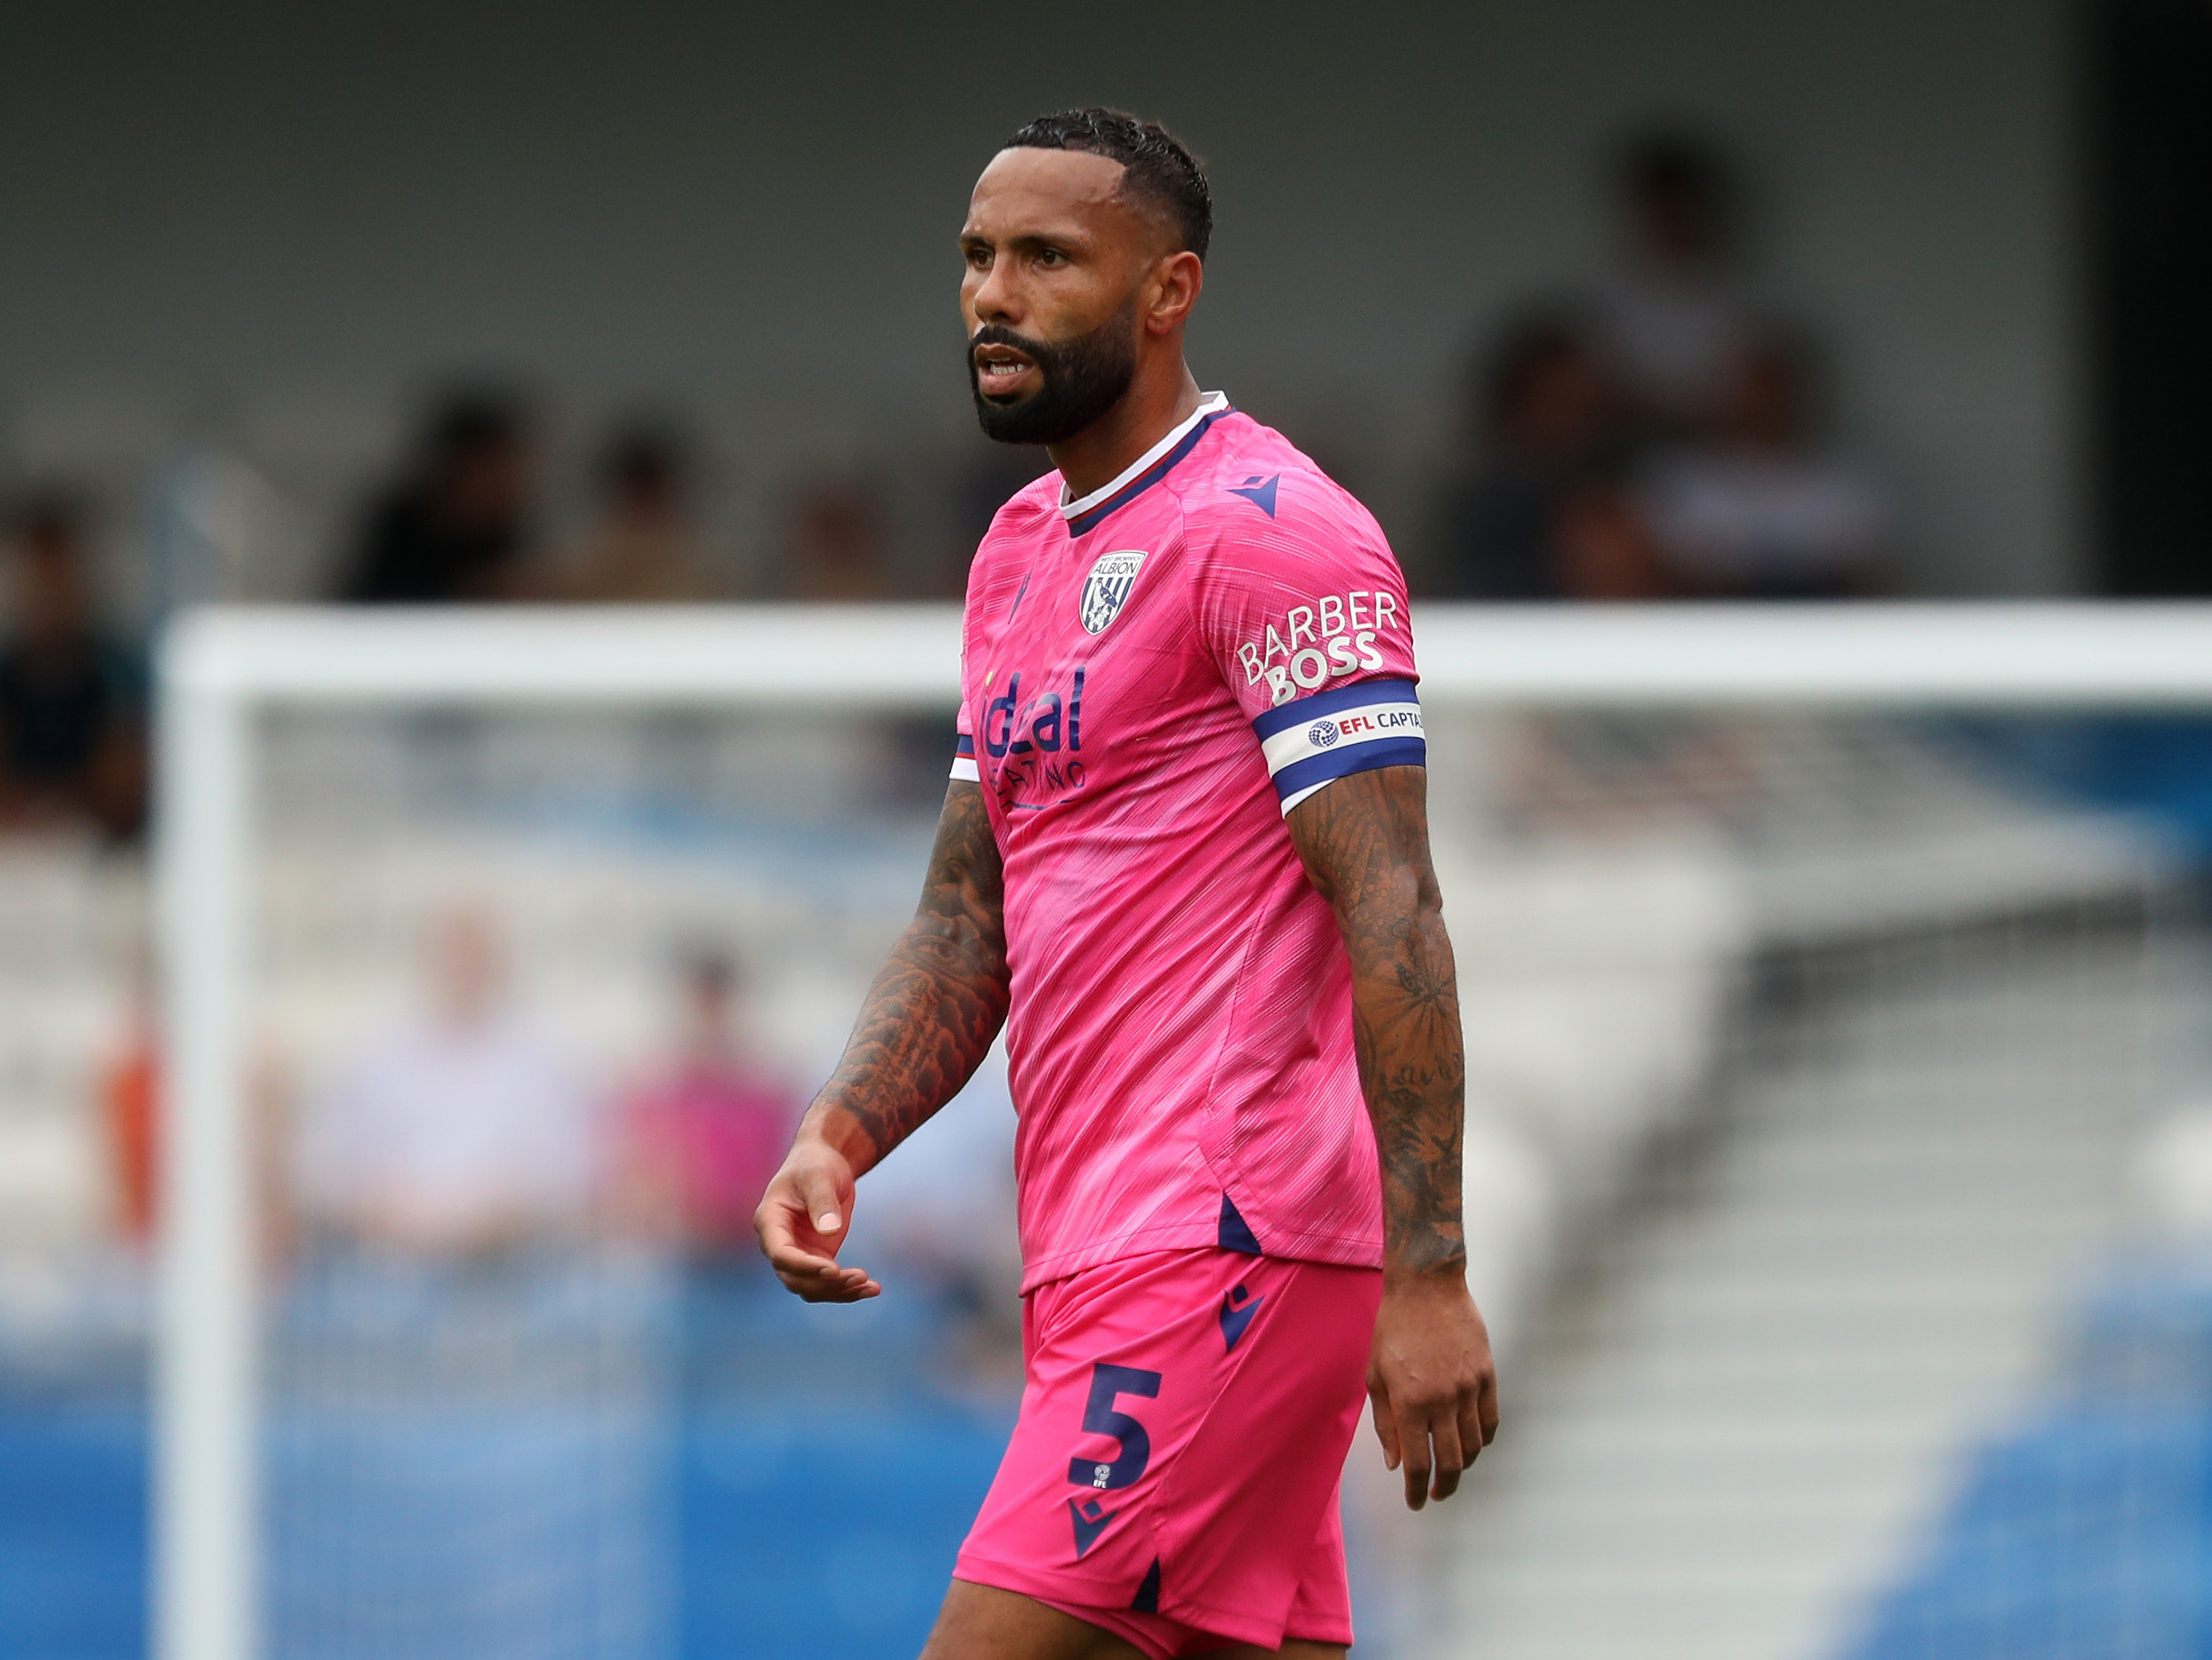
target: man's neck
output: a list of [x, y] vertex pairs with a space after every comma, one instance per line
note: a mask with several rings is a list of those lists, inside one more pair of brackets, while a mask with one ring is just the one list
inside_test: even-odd
[[1157, 377], [1158, 385], [1148, 385], [1141, 376], [1117, 404], [1092, 426], [1060, 444], [1048, 447], [1048, 453], [1066, 482], [1070, 499], [1078, 501], [1110, 483], [1199, 407], [1202, 394], [1187, 367], [1177, 358], [1173, 374]]

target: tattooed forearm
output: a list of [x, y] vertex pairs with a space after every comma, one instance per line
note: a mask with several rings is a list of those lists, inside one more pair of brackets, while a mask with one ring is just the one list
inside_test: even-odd
[[959, 1091], [984, 1056], [1004, 1022], [1009, 999], [1000, 859], [978, 785], [959, 781], [949, 788], [920, 904], [871, 987], [838, 1067], [810, 1110], [802, 1129], [833, 1140], [863, 1170], [873, 1164]]
[[1382, 1179], [1387, 1268], [1408, 1274], [1454, 1266], [1465, 1259], [1461, 1190], [1464, 1060], [1454, 963], [1429, 854], [1424, 769], [1401, 766], [1362, 772], [1337, 781], [1292, 809], [1288, 827], [1313, 883], [1334, 909], [1352, 970], [1354, 1036], [1358, 1064], [1376, 1137]]

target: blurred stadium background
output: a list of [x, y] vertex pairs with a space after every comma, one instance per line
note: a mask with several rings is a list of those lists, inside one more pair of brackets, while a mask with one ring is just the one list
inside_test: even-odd
[[[147, 897], [148, 662], [172, 613], [203, 603], [945, 602], [989, 511], [1042, 462], [977, 437], [957, 376], [951, 231], [991, 144], [1038, 108], [1107, 100], [1174, 125], [1211, 163], [1222, 222], [1194, 364], [1369, 500], [1431, 604], [2181, 597], [2211, 593], [2212, 13], [2198, 0], [1867, 0], [1863, 5], [1567, 0], [1544, 6], [1213, 7], [1173, 19], [682, 7], [20, 8], [0, 22], [0, 464], [9, 561], [0, 647], [0, 1660], [137, 1656], [149, 1645], [149, 1343], [164, 1061]], [[2203, 891], [2212, 830], [2212, 717], [1659, 712], [1637, 707], [1440, 711], [1432, 743], [1440, 870], [1466, 983], [1474, 1276], [1501, 1342], [1508, 1426], [1468, 1499], [1409, 1522], [1362, 1444], [1347, 1489], [1365, 1653], [1398, 1657], [2182, 1657], [2212, 1652], [2212, 970]], [[1001, 1442], [1017, 1380], [1005, 1085], [987, 1073], [863, 1192], [860, 1225], [893, 1293], [860, 1310], [803, 1310], [755, 1268], [744, 1218], [912, 893], [945, 770], [949, 713], [483, 708], [282, 711], [259, 726], [252, 1085], [264, 1267], [264, 1649], [292, 1657], [911, 1655]]]

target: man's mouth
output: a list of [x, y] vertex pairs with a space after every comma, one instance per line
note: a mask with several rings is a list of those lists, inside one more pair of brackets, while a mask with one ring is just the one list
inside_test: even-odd
[[987, 398], [1011, 396], [1021, 389], [1026, 378], [1036, 370], [1032, 360], [1017, 349], [1000, 344], [986, 344], [976, 347], [972, 355], [979, 392]]

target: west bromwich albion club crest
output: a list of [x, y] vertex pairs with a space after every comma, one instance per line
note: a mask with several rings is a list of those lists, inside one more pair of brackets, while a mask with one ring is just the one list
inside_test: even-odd
[[1079, 617], [1088, 634], [1097, 635], [1113, 622], [1126, 603], [1147, 552], [1144, 550], [1116, 550], [1102, 555], [1094, 564], [1081, 591]]

